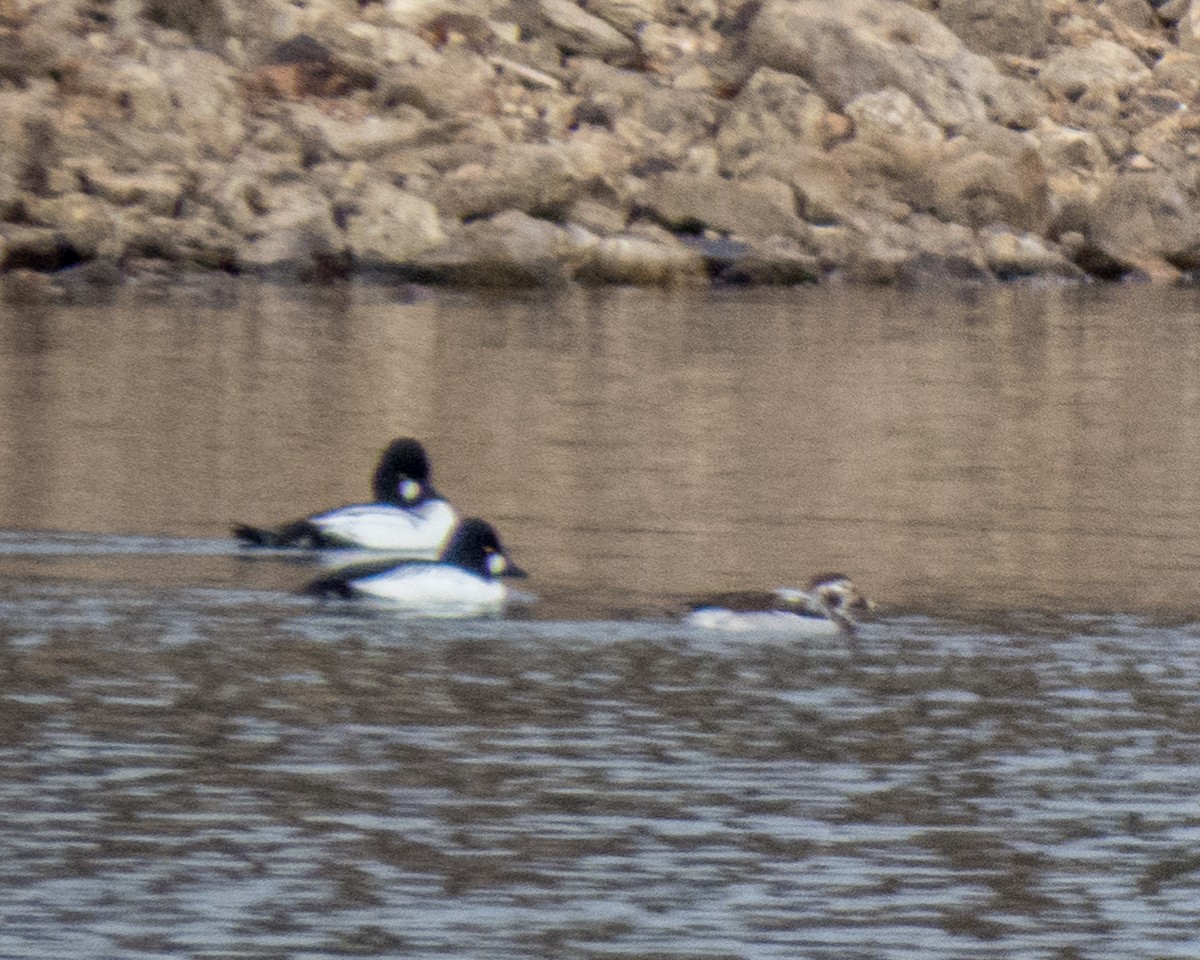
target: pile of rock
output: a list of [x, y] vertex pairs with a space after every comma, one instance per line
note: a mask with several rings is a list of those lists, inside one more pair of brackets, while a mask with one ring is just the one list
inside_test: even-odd
[[1200, 3], [1136, 0], [533, 0], [0, 0], [0, 262], [6, 270], [50, 271], [90, 263], [121, 277], [158, 263], [316, 279], [373, 271], [433, 282], [492, 285], [707, 282], [795, 283], [831, 277], [879, 282], [960, 278], [1185, 276], [1200, 267]]

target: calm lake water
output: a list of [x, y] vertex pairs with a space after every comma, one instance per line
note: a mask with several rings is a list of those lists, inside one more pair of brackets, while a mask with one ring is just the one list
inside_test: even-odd
[[[0, 957], [267, 958], [629, 958], [1195, 960], [1200, 936], [1200, 292], [1151, 288], [607, 292], [489, 298], [378, 286], [315, 290], [232, 283], [228, 287], [39, 300], [11, 283], [0, 296]], [[378, 448], [405, 433], [427, 442], [439, 487], [467, 513], [491, 518], [530, 577], [528, 598], [501, 620], [435, 624], [295, 596], [314, 568], [300, 556], [244, 557], [226, 539], [230, 521], [271, 523], [365, 497]], [[682, 598], [703, 590], [796, 584], [826, 569], [844, 569], [881, 604], [881, 616], [855, 639], [705, 635], [670, 618]]]

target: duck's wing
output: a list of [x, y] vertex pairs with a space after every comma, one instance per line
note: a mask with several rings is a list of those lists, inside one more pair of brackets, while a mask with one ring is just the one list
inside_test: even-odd
[[691, 611], [714, 608], [724, 609], [737, 613], [782, 611], [791, 612], [804, 612], [804, 607], [775, 591], [756, 590], [752, 591], [734, 591], [715, 594], [692, 601], [689, 605]]
[[325, 538], [320, 529], [307, 519], [294, 521], [274, 528], [259, 527], [238, 523], [232, 525], [231, 530], [233, 536], [243, 545], [253, 547], [280, 548], [285, 547], [309, 547], [314, 548], [332, 545], [325, 542]]

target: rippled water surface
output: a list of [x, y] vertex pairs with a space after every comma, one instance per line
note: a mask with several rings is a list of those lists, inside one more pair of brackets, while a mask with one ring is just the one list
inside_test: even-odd
[[[580, 295], [492, 300], [371, 290], [299, 291], [245, 286], [214, 296], [121, 297], [102, 304], [31, 302], [9, 291], [0, 333], [0, 957], [961, 958], [1195, 958], [1200, 952], [1200, 621], [1196, 613], [1200, 487], [1200, 313], [1189, 291], [819, 291]], [[224, 539], [229, 520], [272, 521], [364, 497], [375, 450], [401, 433], [429, 443], [440, 488], [466, 510], [493, 519], [530, 577], [527, 596], [501, 621], [425, 622], [294, 595], [315, 568], [304, 556], [244, 557]], [[881, 616], [853, 639], [704, 634], [671, 619], [681, 598], [697, 590], [795, 583], [826, 568], [844, 568], [881, 603]]]

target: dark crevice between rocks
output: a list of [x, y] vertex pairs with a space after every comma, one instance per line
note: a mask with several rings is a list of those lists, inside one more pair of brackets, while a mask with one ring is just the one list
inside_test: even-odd
[[1121, 281], [1139, 278], [1140, 273], [1134, 265], [1115, 257], [1099, 247], [1088, 244], [1082, 246], [1073, 252], [1072, 257], [1073, 262], [1093, 278], [1104, 281]]
[[7, 250], [3, 262], [3, 270], [27, 270], [45, 273], [59, 271], [83, 263], [87, 258], [74, 246], [61, 238], [57, 238], [52, 244], [11, 244]]

